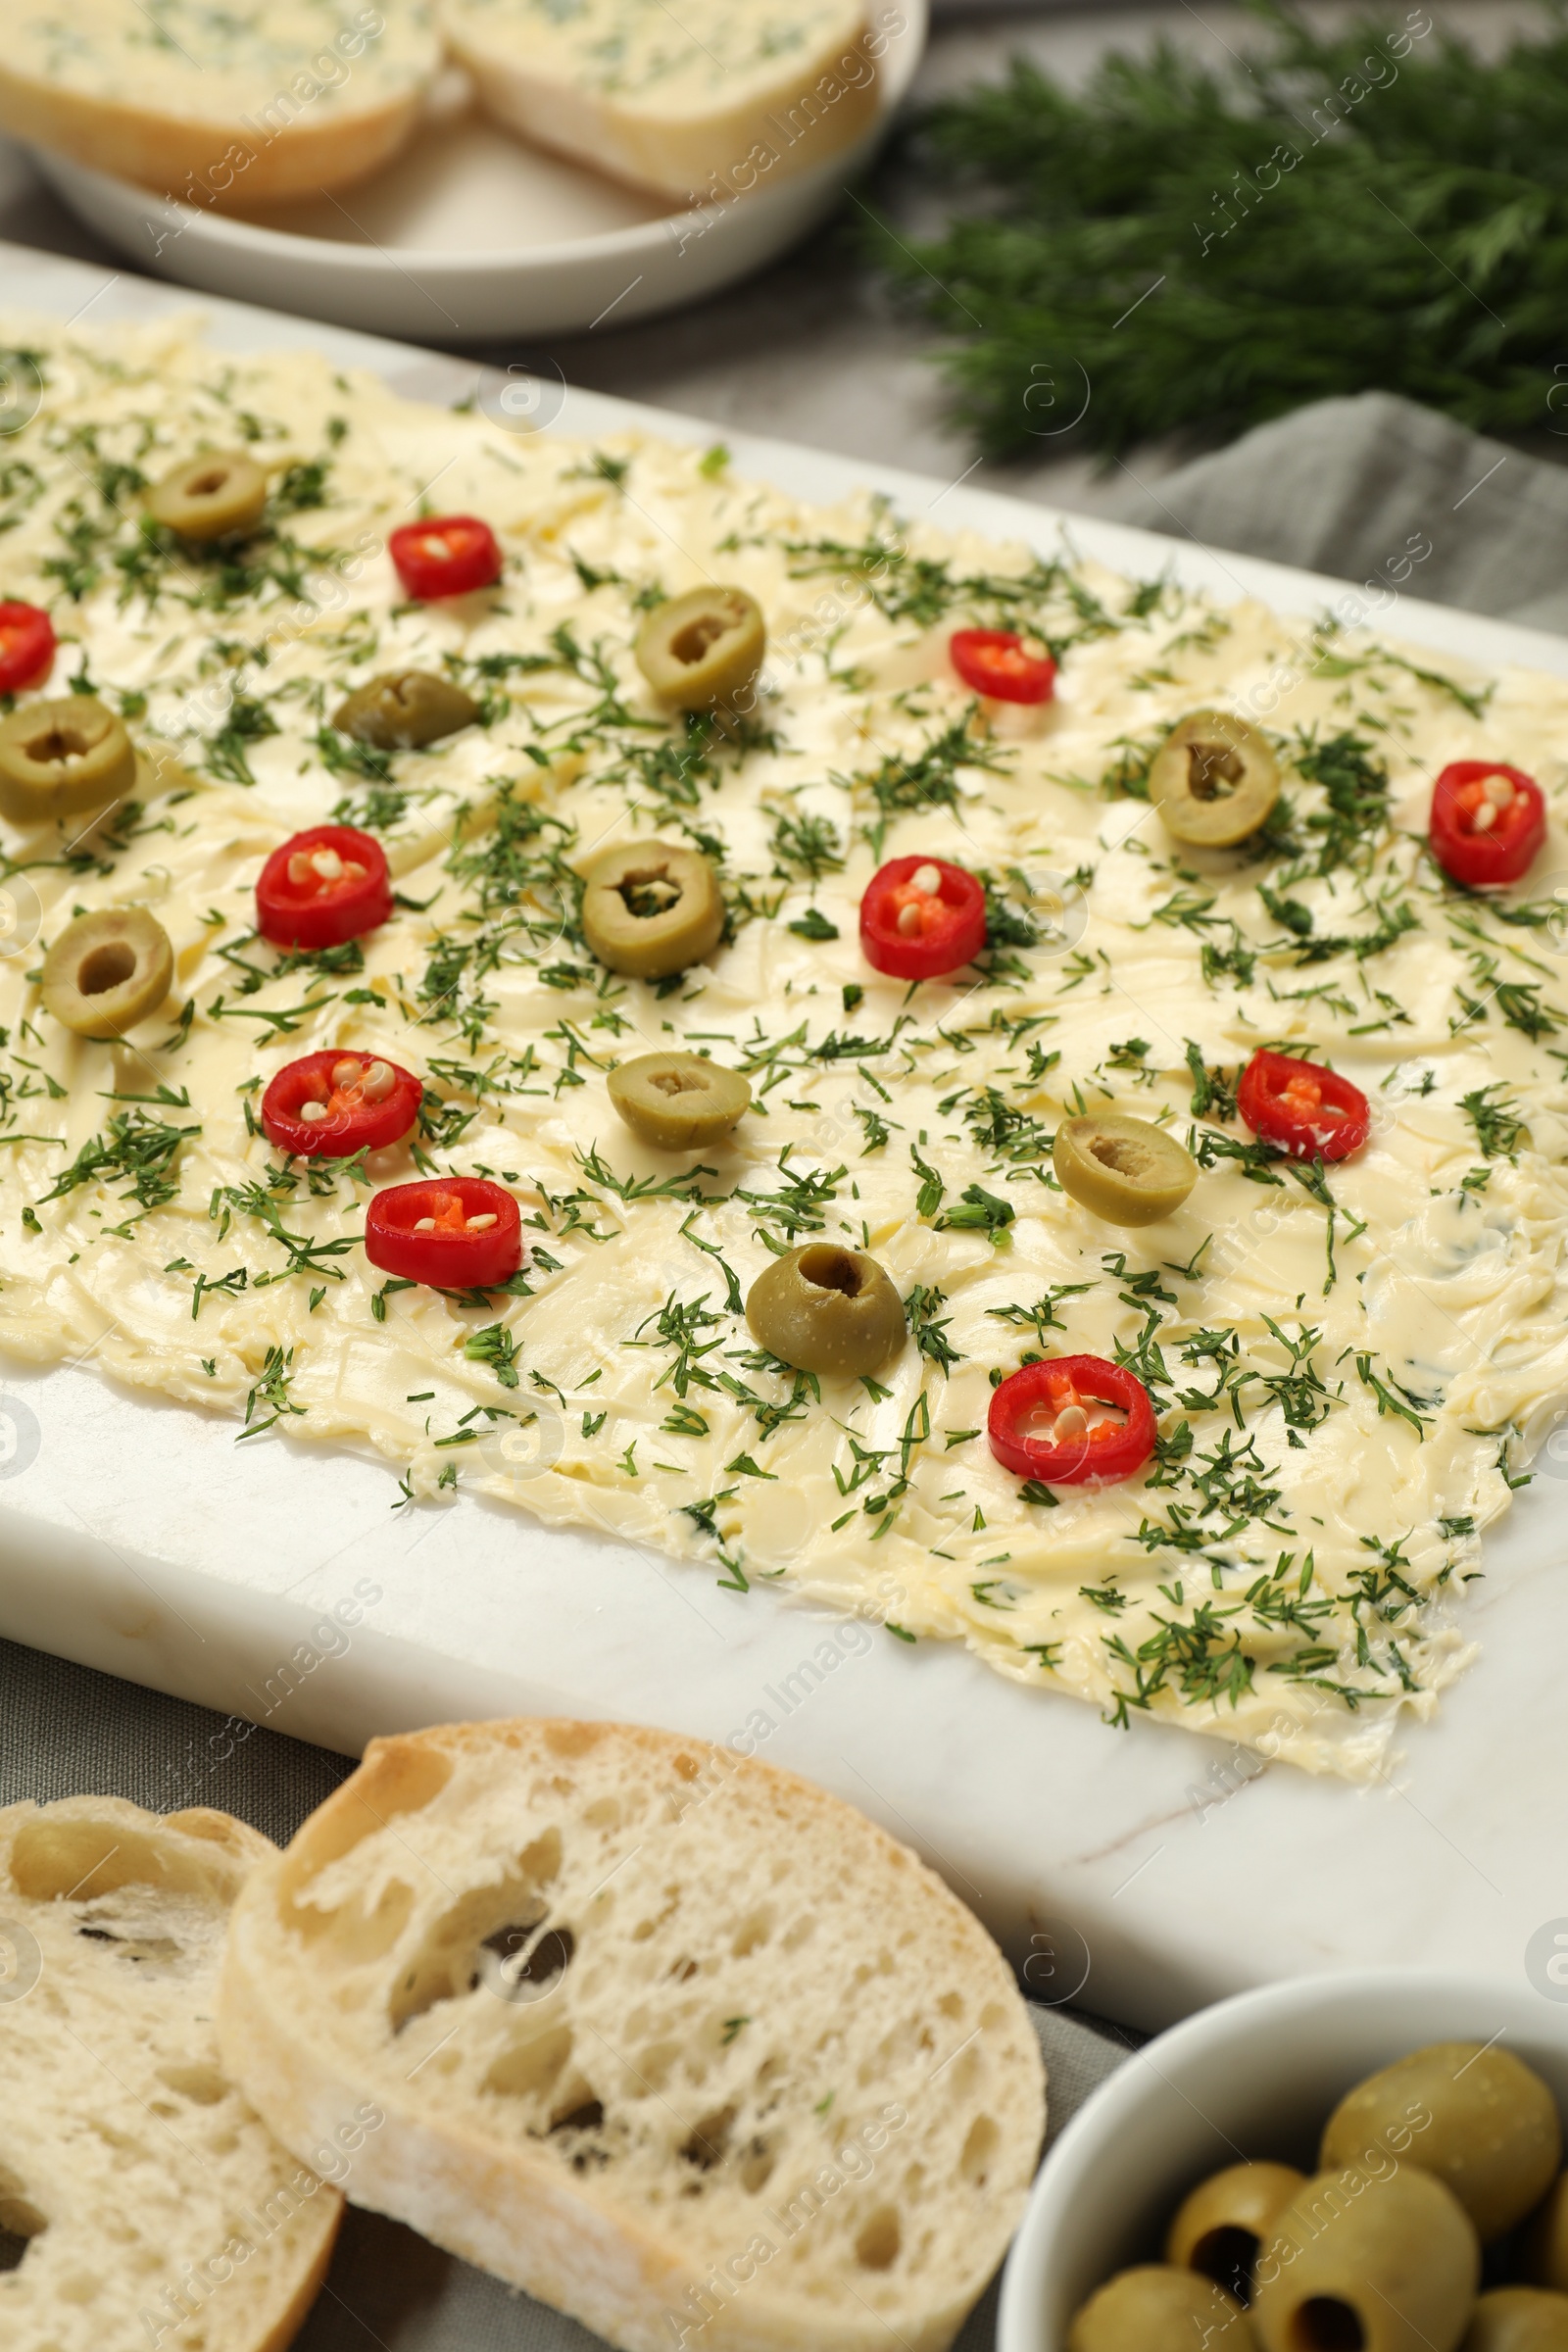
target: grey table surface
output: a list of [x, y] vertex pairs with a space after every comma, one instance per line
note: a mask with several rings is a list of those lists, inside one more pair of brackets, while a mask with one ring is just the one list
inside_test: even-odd
[[[1568, 443], [1530, 453], [1481, 441], [1429, 413], [1374, 394], [1306, 411], [1213, 456], [1155, 446], [1107, 470], [1069, 449], [1025, 466], [979, 465], [946, 421], [929, 333], [890, 308], [857, 257], [844, 217], [773, 270], [692, 312], [556, 343], [550, 353], [571, 381], [849, 456], [887, 460], [951, 480], [962, 477], [1070, 511], [1095, 512], [1359, 579], [1420, 537], [1432, 543], [1415, 593], [1568, 629]], [[199, 1757], [205, 1796], [283, 1840], [350, 1767], [341, 1757], [0, 1642], [0, 1803], [88, 1789], [118, 1792], [159, 1810], [176, 1805]], [[299, 2341], [304, 2352], [590, 2352], [595, 2338], [376, 2216], [351, 2214], [325, 2289]], [[1110, 44], [1143, 43], [1160, 32], [1215, 55], [1255, 32], [1255, 21], [1232, 6], [1066, 5], [1064, 0], [942, 0], [917, 96], [928, 97], [993, 72], [1019, 49], [1076, 80]], [[1114, 2027], [1038, 2006], [1034, 2012], [1050, 2070], [1052, 2136], [1138, 2041]], [[41, 187], [20, 151], [0, 140], [0, 237], [114, 267], [111, 256]], [[1432, 0], [1435, 17], [1491, 44], [1540, 18], [1530, 0]], [[995, 2342], [995, 2286], [965, 2328], [958, 2352], [983, 2352]]]

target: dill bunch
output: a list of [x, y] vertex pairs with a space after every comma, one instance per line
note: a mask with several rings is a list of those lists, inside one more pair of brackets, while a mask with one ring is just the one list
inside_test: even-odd
[[959, 338], [940, 359], [955, 387], [954, 411], [991, 457], [1042, 450], [1084, 405], [1080, 435], [1104, 453], [1183, 428], [1229, 434], [1319, 398], [1382, 388], [1442, 409], [1471, 428], [1511, 433], [1548, 425], [1568, 407], [1568, 30], [1560, 4], [1544, 38], [1521, 39], [1494, 63], [1433, 28], [1421, 8], [1319, 37], [1275, 0], [1251, 0], [1274, 33], [1271, 53], [1211, 70], [1164, 41], [1144, 57], [1110, 56], [1076, 95], [1020, 59], [1001, 84], [978, 86], [933, 109], [910, 134], [923, 185], [953, 192], [956, 214], [936, 240], [903, 244], [882, 221], [869, 232], [878, 263], [913, 307]]

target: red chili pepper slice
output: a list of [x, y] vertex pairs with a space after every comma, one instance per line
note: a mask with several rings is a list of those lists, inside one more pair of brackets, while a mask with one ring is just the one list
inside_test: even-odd
[[876, 970], [906, 980], [925, 980], [956, 970], [972, 960], [985, 946], [986, 908], [984, 888], [968, 870], [941, 859], [912, 856], [890, 860], [874, 874], [860, 901], [859, 923], [862, 952]]
[[1051, 1485], [1103, 1485], [1127, 1478], [1146, 1463], [1153, 1451], [1157, 1429], [1152, 1401], [1142, 1383], [1124, 1367], [1094, 1356], [1080, 1354], [1029, 1364], [1001, 1383], [992, 1396], [987, 1433], [994, 1456], [1015, 1474]]
[[295, 834], [269, 857], [257, 884], [257, 928], [266, 939], [280, 947], [318, 949], [338, 945], [359, 937], [387, 920], [392, 911], [392, 887], [385, 852], [372, 836], [351, 827], [326, 824]]
[[498, 1184], [474, 1177], [455, 1177], [405, 1184], [380, 1191], [372, 1197], [367, 1213], [365, 1247], [370, 1263], [396, 1277], [441, 1289], [486, 1289], [507, 1282], [523, 1261], [517, 1200]]
[[1517, 768], [1496, 761], [1468, 760], [1451, 763], [1441, 772], [1435, 784], [1429, 821], [1429, 839], [1433, 857], [1457, 882], [1474, 889], [1514, 883], [1525, 874], [1545, 840], [1546, 816], [1544, 798], [1533, 778]]
[[0, 693], [16, 693], [43, 683], [52, 667], [56, 651], [56, 637], [49, 613], [24, 602], [4, 602], [0, 604]]
[[978, 694], [994, 700], [1026, 705], [1042, 705], [1053, 698], [1057, 665], [1049, 655], [1030, 652], [1018, 633], [995, 630], [969, 629], [956, 631], [950, 639], [949, 656], [960, 679]]
[[270, 1081], [262, 1099], [261, 1125], [270, 1142], [284, 1152], [296, 1155], [345, 1157], [364, 1150], [377, 1150], [401, 1141], [413, 1129], [422, 1099], [422, 1082], [401, 1066], [372, 1055], [336, 1049], [313, 1053], [285, 1065]]
[[1238, 1107], [1242, 1118], [1259, 1138], [1296, 1156], [1337, 1161], [1351, 1155], [1366, 1141], [1370, 1120], [1369, 1099], [1351, 1082], [1316, 1063], [1259, 1049], [1247, 1066], [1238, 1088]]
[[490, 525], [472, 516], [455, 515], [431, 518], [398, 528], [389, 535], [388, 548], [401, 582], [410, 597], [425, 602], [491, 586], [502, 576], [502, 554]]

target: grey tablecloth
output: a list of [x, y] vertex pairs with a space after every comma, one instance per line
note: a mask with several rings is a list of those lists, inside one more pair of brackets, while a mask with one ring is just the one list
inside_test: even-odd
[[[202, 1763], [202, 1802], [235, 1813], [282, 1842], [351, 1768], [348, 1760], [262, 1729], [240, 1743], [225, 1736], [223, 1717], [0, 1641], [0, 1805], [25, 1796], [43, 1800], [82, 1790], [111, 1792], [162, 1811], [185, 1801], [193, 1757]], [[350, 2213], [324, 2289], [298, 2341], [304, 2352], [592, 2352], [598, 2337], [423, 2242], [412, 2232], [375, 2215]], [[1054, 2134], [1137, 2039], [1038, 2006], [1033, 2011], [1051, 2074], [1051, 2128]], [[995, 2286], [960, 2337], [961, 2352], [988, 2352], [995, 2339]]]

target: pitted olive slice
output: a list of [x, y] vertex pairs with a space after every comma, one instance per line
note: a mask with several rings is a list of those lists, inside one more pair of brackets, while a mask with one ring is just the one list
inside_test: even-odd
[[1239, 843], [1256, 831], [1273, 809], [1281, 786], [1274, 754], [1262, 734], [1247, 721], [1228, 713], [1204, 710], [1190, 714], [1173, 728], [1152, 762], [1149, 779], [1150, 795], [1167, 830], [1180, 841], [1196, 847], [1223, 848]]
[[173, 976], [173, 954], [168, 934], [144, 907], [98, 909], [73, 920], [46, 955], [42, 969], [41, 992], [46, 1009], [69, 1030], [89, 1037], [119, 1036], [158, 1009], [167, 998]]
[[806, 1372], [858, 1376], [874, 1372], [903, 1347], [906, 1334], [905, 1311], [890, 1278], [872, 1256], [835, 1245], [817, 1241], [774, 1260], [753, 1284], [745, 1304], [748, 1324], [760, 1344], [784, 1362]]
[[412, 669], [377, 675], [350, 694], [332, 714], [333, 728], [374, 748], [403, 749], [423, 746], [472, 723], [479, 715], [479, 704], [448, 678], [428, 671]]
[[712, 866], [697, 852], [656, 841], [614, 848], [595, 863], [585, 880], [581, 920], [590, 951], [612, 971], [654, 980], [682, 970], [716, 947], [724, 926], [724, 906]]
[[656, 1052], [623, 1064], [611, 1073], [607, 1086], [615, 1110], [638, 1137], [655, 1147], [673, 1151], [710, 1146], [727, 1135], [750, 1105], [753, 1094], [746, 1078], [693, 1053]]
[[105, 807], [133, 788], [136, 778], [136, 755], [122, 720], [94, 697], [78, 695], [23, 705], [0, 719], [0, 814], [18, 825], [29, 825]]
[[761, 667], [765, 649], [765, 625], [760, 606], [746, 591], [735, 587], [709, 586], [690, 591], [656, 608], [643, 622], [634, 649], [638, 665], [657, 694], [683, 710], [712, 710], [734, 702], [753, 685]]
[[1200, 1172], [1194, 1159], [1172, 1136], [1149, 1121], [1114, 1113], [1091, 1113], [1064, 1120], [1055, 1132], [1053, 1168], [1063, 1190], [1102, 1219], [1125, 1226], [1142, 1226], [1173, 1213], [1192, 1192]]
[[149, 517], [190, 542], [203, 543], [253, 531], [261, 520], [269, 494], [266, 475], [247, 455], [230, 452], [212, 452], [186, 462], [171, 469], [145, 493], [144, 502]]

